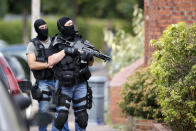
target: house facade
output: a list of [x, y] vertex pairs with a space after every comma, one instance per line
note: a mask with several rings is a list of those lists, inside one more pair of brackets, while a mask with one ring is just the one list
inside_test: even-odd
[[122, 117], [122, 114], [120, 109], [118, 105], [118, 102], [122, 99], [120, 94], [122, 89], [122, 85], [126, 82], [127, 78], [134, 73], [136, 69], [142, 66], [147, 66], [152, 54], [155, 49], [151, 46], [150, 45], [150, 40], [153, 39], [158, 39], [161, 35], [168, 25], [173, 24], [180, 22], [186, 22], [187, 24], [191, 24], [196, 23], [196, 0], [144, 0], [144, 8], [145, 30], [145, 50], [144, 57], [127, 67], [126, 67], [119, 72], [114, 76], [110, 82], [110, 113], [111, 119], [114, 124], [117, 123], [125, 123], [125, 118]]

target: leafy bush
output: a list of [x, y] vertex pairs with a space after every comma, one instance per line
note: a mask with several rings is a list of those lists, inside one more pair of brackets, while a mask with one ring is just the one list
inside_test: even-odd
[[145, 68], [141, 69], [138, 69], [127, 81], [124, 85], [123, 87], [122, 94], [123, 101], [119, 102], [121, 103], [119, 104], [125, 116], [137, 116], [142, 117], [146, 119], [152, 119], [160, 121], [162, 117], [161, 113], [160, 104], [158, 98], [157, 99], [158, 91], [157, 86], [153, 77], [151, 76], [149, 68]]
[[196, 70], [196, 24], [189, 26], [184, 23], [174, 24], [169, 26], [163, 33], [159, 40], [153, 40], [152, 43], [158, 50], [153, 54], [153, 62], [151, 66], [153, 76], [156, 80], [159, 86], [161, 106], [163, 110], [162, 112], [165, 118], [164, 120], [176, 130], [191, 131], [196, 129]]

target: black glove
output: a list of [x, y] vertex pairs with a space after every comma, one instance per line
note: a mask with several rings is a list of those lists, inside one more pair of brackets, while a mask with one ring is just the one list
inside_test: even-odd
[[65, 55], [66, 54], [71, 55], [75, 55], [79, 54], [78, 50], [75, 48], [71, 47], [68, 47], [64, 48]]
[[93, 55], [91, 53], [87, 52], [83, 52], [81, 55], [81, 59], [87, 61], [88, 62], [93, 60]]

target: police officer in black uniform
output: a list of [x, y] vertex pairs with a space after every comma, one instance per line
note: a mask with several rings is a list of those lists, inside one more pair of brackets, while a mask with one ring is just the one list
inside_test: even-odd
[[68, 126], [64, 126], [64, 124], [68, 118], [69, 109], [71, 101], [73, 102], [73, 106], [75, 117], [75, 131], [85, 131], [88, 123], [88, 118], [87, 109], [90, 109], [92, 105], [92, 93], [91, 89], [88, 85], [87, 80], [90, 78], [91, 74], [88, 67], [93, 65], [94, 60], [92, 55], [89, 53], [83, 52], [74, 48], [70, 46], [70, 43], [73, 43], [78, 40], [82, 40], [80, 35], [74, 30], [74, 26], [72, 20], [67, 17], [61, 17], [57, 22], [58, 29], [61, 33], [55, 37], [52, 45], [55, 53], [49, 57], [49, 65], [54, 66], [53, 68], [56, 81], [56, 93], [54, 101], [57, 106], [57, 110], [53, 124], [52, 131], [61, 130], [65, 130], [63, 131], [69, 130]]
[[[53, 77], [54, 79], [54, 74], [51, 68], [53, 67], [48, 65], [48, 56], [50, 55], [50, 51], [49, 49], [51, 46], [51, 39], [52, 38], [48, 37], [48, 29], [47, 25], [45, 21], [41, 19], [37, 19], [34, 23], [34, 27], [36, 32], [37, 32], [37, 37], [31, 40], [31, 42], [29, 42], [26, 55], [27, 55], [28, 64], [33, 73], [34, 76], [36, 80], [36, 86], [33, 87], [32, 92], [32, 97], [37, 100], [38, 100], [39, 104], [39, 112], [48, 112], [49, 104], [49, 102], [51, 98], [51, 91], [50, 87], [53, 86], [54, 86], [54, 82]], [[47, 129], [47, 125], [43, 126], [41, 126], [39, 127], [39, 131], [46, 131]]]

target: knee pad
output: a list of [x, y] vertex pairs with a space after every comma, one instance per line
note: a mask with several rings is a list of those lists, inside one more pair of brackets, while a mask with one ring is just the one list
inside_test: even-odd
[[61, 111], [58, 111], [58, 115], [54, 120], [54, 124], [57, 129], [62, 129], [64, 125], [68, 118], [68, 111], [63, 110], [59, 110]]
[[80, 128], [85, 129], [87, 127], [88, 121], [88, 115], [86, 110], [82, 110], [84, 111], [80, 111], [75, 113], [77, 117], [76, 123], [77, 122]]

